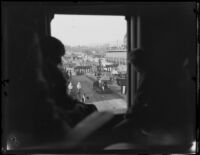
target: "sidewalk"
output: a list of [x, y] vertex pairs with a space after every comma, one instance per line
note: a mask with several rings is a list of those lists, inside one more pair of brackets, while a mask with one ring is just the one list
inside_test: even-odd
[[113, 100], [108, 100], [104, 101], [94, 102], [93, 104], [97, 106], [98, 111], [109, 111], [114, 113], [115, 114], [121, 114], [126, 112], [127, 110], [127, 105], [126, 101], [125, 101], [122, 99], [111, 99]]

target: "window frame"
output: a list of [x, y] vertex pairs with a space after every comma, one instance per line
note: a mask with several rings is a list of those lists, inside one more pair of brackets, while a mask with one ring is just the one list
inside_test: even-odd
[[[74, 12], [66, 11], [65, 11], [61, 8], [60, 10], [60, 6], [54, 7], [52, 10], [52, 8], [48, 6], [45, 10], [46, 10], [45, 22], [46, 30], [45, 32], [47, 36], [49, 35], [50, 37], [51, 33], [51, 22], [53, 19], [55, 14], [60, 14], [65, 15], [63, 14], [70, 15], [100, 15], [119, 16], [124, 16], [127, 22], [127, 52], [134, 50], [136, 48], [142, 47], [141, 46], [141, 33], [140, 20], [140, 16], [135, 15], [128, 13], [129, 14], [123, 13], [112, 13], [110, 14], [102, 12], [98, 10], [100, 12], [94, 13], [81, 13], [84, 12], [84, 9], [79, 12], [79, 10], [73, 11]], [[129, 110], [132, 105], [134, 105], [134, 97], [139, 84], [139, 75], [136, 71], [132, 65], [127, 63], [128, 78], [127, 91], [127, 111]], [[71, 7], [75, 7], [77, 6], [73, 6]], [[85, 8], [86, 10], [87, 8], [87, 7]], [[117, 114], [115, 115], [120, 115], [118, 114]]]

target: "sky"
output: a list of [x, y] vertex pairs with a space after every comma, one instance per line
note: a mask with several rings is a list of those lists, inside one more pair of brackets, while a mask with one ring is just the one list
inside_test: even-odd
[[86, 46], [99, 45], [103, 44], [108, 43], [112, 45], [118, 45], [122, 44], [124, 36], [125, 36], [127, 27], [125, 17], [123, 16], [107, 16], [85, 15], [55, 15], [52, 21], [51, 22], [51, 35], [59, 39], [66, 45], [74, 46], [81, 45], [81, 46], [86, 45]]

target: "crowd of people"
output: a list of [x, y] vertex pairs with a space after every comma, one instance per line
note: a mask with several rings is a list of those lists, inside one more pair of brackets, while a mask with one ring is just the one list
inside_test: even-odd
[[83, 89], [82, 88], [81, 84], [82, 83], [78, 82], [77, 81], [76, 90], [73, 90], [74, 87], [71, 81], [70, 81], [67, 87], [67, 89], [68, 95], [72, 97], [77, 99], [78, 100], [84, 102], [82, 103], [86, 103], [86, 98], [89, 98], [87, 97], [86, 96], [86, 95]]

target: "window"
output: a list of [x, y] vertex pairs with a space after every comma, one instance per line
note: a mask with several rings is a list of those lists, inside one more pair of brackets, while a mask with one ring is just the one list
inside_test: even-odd
[[62, 67], [64, 70], [64, 74], [66, 78], [66, 93], [79, 100], [88, 104], [94, 104], [99, 111], [111, 111], [117, 114], [125, 113], [128, 107], [127, 100], [127, 83], [128, 81], [127, 76], [123, 76], [127, 73], [127, 64], [121, 62], [122, 60], [126, 60], [127, 56], [126, 42], [127, 26], [126, 20], [124, 16], [113, 16], [79, 15], [61, 15], [55, 14], [53, 19], [51, 22], [51, 35], [61, 40], [65, 47], [65, 54], [62, 58]]

